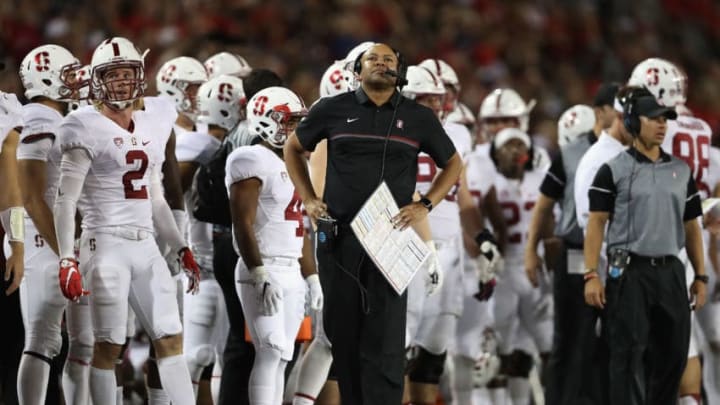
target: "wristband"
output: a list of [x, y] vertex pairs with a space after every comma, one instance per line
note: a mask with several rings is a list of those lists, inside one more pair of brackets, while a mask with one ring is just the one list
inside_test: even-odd
[[433, 204], [431, 200], [425, 196], [422, 196], [419, 201], [428, 211], [428, 213], [432, 211], [433, 207]]
[[704, 274], [700, 275], [695, 275], [694, 278], [695, 281], [699, 281], [707, 285], [709, 281], [709, 276]]
[[584, 281], [586, 282], [594, 278], [597, 278], [598, 276], [598, 275], [597, 271], [593, 270], [589, 270], [585, 272], [583, 276]]
[[17, 242], [24, 243], [24, 208], [20, 206], [21, 207], [11, 207], [5, 210], [0, 213], [0, 219], [10, 242]]

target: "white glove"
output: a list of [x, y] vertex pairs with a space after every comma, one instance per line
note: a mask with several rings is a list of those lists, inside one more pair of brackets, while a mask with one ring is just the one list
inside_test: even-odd
[[497, 247], [497, 245], [490, 241], [484, 241], [480, 246], [480, 254], [477, 259], [478, 265], [481, 268], [486, 267], [486, 271], [494, 276], [494, 275], [502, 273], [504, 269], [504, 261], [500, 252]]
[[281, 292], [272, 282], [263, 266], [259, 266], [249, 270], [253, 278], [253, 284], [256, 290], [261, 315], [268, 316], [272, 316], [278, 312], [281, 300], [282, 299]]
[[317, 311], [322, 310], [324, 300], [324, 296], [322, 290], [318, 274], [313, 274], [305, 278], [305, 280], [308, 286], [309, 300], [309, 305], [310, 309]]
[[431, 240], [426, 242], [426, 244], [431, 251], [431, 255], [428, 259], [427, 270], [425, 277], [426, 295], [431, 296], [440, 290], [443, 283], [443, 271], [440, 264], [436, 248], [434, 242]]

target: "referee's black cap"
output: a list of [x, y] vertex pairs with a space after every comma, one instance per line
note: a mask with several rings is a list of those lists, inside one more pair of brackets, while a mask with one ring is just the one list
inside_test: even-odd
[[613, 106], [615, 98], [620, 88], [620, 84], [616, 82], [605, 82], [600, 85], [594, 99], [593, 105], [596, 107]]
[[673, 120], [677, 119], [677, 114], [674, 109], [660, 105], [653, 96], [642, 96], [635, 100], [634, 107], [635, 109], [634, 114], [641, 116], [645, 116], [649, 118], [654, 118], [662, 116], [665, 116], [666, 119]]

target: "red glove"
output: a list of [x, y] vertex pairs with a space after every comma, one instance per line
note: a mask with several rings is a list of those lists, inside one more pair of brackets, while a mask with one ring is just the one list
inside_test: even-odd
[[485, 301], [489, 300], [493, 293], [496, 282], [495, 278], [493, 278], [486, 282], [480, 281], [478, 287], [478, 292], [472, 296], [480, 301]]
[[81, 296], [90, 294], [90, 292], [83, 289], [81, 276], [78, 269], [78, 263], [76, 259], [66, 258], [60, 261], [59, 280], [61, 291], [65, 297], [73, 301], [77, 301]]
[[200, 270], [195, 260], [191, 251], [188, 247], [183, 247], [178, 253], [180, 259], [180, 263], [188, 278], [188, 288], [186, 292], [194, 294], [199, 291], [200, 279]]

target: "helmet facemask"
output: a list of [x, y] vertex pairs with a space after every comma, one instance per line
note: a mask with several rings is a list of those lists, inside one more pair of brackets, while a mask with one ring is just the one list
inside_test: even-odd
[[292, 113], [286, 105], [279, 105], [268, 112], [262, 119], [258, 120], [258, 123], [261, 127], [259, 132], [263, 139], [275, 148], [282, 148], [290, 134], [297, 126], [302, 118], [307, 115], [307, 111], [303, 110], [299, 112]]
[[[118, 61], [99, 65], [93, 69], [91, 85], [91, 95], [94, 100], [102, 101], [103, 103], [116, 110], [120, 110], [128, 108], [138, 99], [144, 96], [145, 82], [144, 68], [141, 62], [133, 61]], [[108, 78], [107, 76], [120, 69], [130, 69], [134, 72], [131, 78], [124, 77]]]

